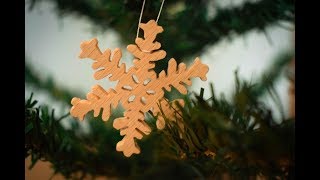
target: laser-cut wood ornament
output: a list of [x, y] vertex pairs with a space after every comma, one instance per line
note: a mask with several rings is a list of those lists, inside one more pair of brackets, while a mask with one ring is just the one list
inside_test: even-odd
[[[140, 147], [136, 144], [135, 139], [140, 139], [151, 132], [151, 128], [144, 122], [145, 117], [144, 113], [151, 111], [154, 115], [158, 117], [156, 124], [158, 129], [163, 129], [165, 125], [164, 117], [161, 115], [159, 105], [168, 119], [172, 119], [176, 117], [174, 107], [171, 101], [170, 105], [168, 100], [164, 98], [164, 89], [170, 92], [172, 86], [176, 88], [180, 93], [185, 94], [187, 93], [186, 85], [190, 86], [192, 83], [190, 79], [197, 77], [204, 81], [206, 80], [206, 75], [209, 69], [207, 65], [201, 63], [200, 59], [196, 58], [193, 63], [188, 69], [184, 63], [180, 63], [177, 68], [177, 63], [174, 58], [170, 58], [166, 75], [165, 71], [161, 71], [158, 78], [153, 68], [155, 67], [154, 62], [163, 59], [166, 55], [165, 50], [159, 50], [161, 46], [160, 42], [155, 41], [157, 34], [163, 32], [163, 28], [157, 24], [153, 19], [146, 23], [140, 23], [139, 26], [144, 30], [144, 38], [136, 38], [135, 43], [127, 46], [127, 50], [136, 57], [133, 61], [134, 65], [126, 71], [126, 66], [123, 62], [120, 66], [119, 62], [122, 56], [120, 48], [116, 48], [111, 58], [111, 50], [107, 49], [102, 53], [98, 46], [98, 42], [96, 38], [83, 42], [80, 46], [82, 50], [79, 57], [82, 58], [89, 58], [95, 61], [92, 66], [95, 71], [94, 78], [98, 80], [109, 76], [110, 81], [119, 81], [114, 90], [111, 88], [107, 90], [103, 89], [99, 84], [92, 87], [92, 91], [87, 94], [87, 99], [72, 98], [71, 104], [73, 105], [70, 111], [71, 115], [83, 120], [85, 115], [90, 111], [94, 110], [94, 116], [97, 117], [103, 108], [102, 118], [105, 122], [109, 119], [111, 112], [111, 107], [115, 107], [121, 102], [125, 109], [124, 116], [114, 120], [113, 127], [118, 130], [123, 137], [121, 141], [117, 143], [116, 150], [122, 151], [125, 156], [129, 157], [133, 154], [140, 154]], [[178, 102], [183, 106], [184, 104], [183, 99], [177, 99]]]

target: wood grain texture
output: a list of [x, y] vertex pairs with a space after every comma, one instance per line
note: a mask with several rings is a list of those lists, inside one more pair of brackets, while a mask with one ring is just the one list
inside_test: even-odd
[[[140, 139], [151, 132], [151, 129], [144, 120], [146, 112], [150, 111], [158, 117], [157, 124], [158, 129], [162, 129], [166, 126], [161, 111], [162, 110], [168, 119], [177, 119], [176, 111], [173, 105], [164, 98], [164, 90], [171, 91], [172, 86], [176, 88], [180, 93], [185, 94], [187, 93], [186, 85], [191, 86], [191, 78], [198, 77], [205, 82], [207, 73], [209, 69], [207, 65], [201, 63], [200, 59], [196, 58], [194, 62], [189, 68], [183, 63], [178, 64], [174, 58], [170, 58], [167, 73], [164, 71], [160, 72], [159, 78], [153, 69], [155, 66], [154, 62], [165, 58], [166, 54], [165, 50], [160, 50], [161, 44], [155, 40], [158, 33], [163, 32], [163, 28], [157, 24], [153, 19], [147, 23], [141, 23], [140, 27], [144, 32], [144, 38], [136, 38], [135, 43], [127, 46], [127, 50], [135, 57], [133, 61], [134, 66], [126, 70], [126, 64], [118, 64], [122, 56], [121, 50], [117, 48], [112, 53], [109, 48], [103, 52], [99, 49], [97, 39], [93, 39], [83, 42], [80, 46], [82, 50], [79, 57], [82, 58], [89, 58], [94, 61], [92, 68], [96, 71], [94, 75], [95, 79], [109, 78], [110, 81], [118, 81], [116, 87], [105, 90], [99, 85], [93, 86], [92, 91], [87, 94], [87, 99], [73, 98], [71, 104], [73, 105], [70, 111], [71, 115], [82, 120], [88, 112], [93, 111], [96, 118], [102, 109], [102, 119], [106, 121], [109, 119], [112, 107], [116, 107], [120, 102], [125, 109], [124, 116], [119, 118], [115, 119], [113, 124], [114, 128], [119, 130], [123, 138], [117, 145], [116, 150], [122, 151], [125, 156], [129, 157], [133, 154], [139, 154], [141, 150], [134, 139]], [[184, 104], [183, 100], [177, 100], [182, 107]], [[164, 107], [160, 111], [159, 107]]]

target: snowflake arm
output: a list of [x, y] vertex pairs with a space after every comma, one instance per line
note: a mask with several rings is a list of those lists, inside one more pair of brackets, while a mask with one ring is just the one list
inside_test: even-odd
[[157, 116], [157, 120], [156, 123], [157, 129], [162, 130], [165, 126], [165, 118], [169, 119], [170, 120], [174, 120], [178, 121], [180, 128], [183, 128], [183, 124], [180, 122], [182, 119], [181, 115], [182, 113], [178, 106], [177, 107], [176, 103], [179, 103], [181, 107], [184, 107], [184, 103], [185, 104], [183, 99], [177, 99], [170, 102], [167, 99], [163, 98], [159, 101], [159, 105], [151, 111], [154, 116]]
[[77, 117], [81, 120], [83, 120], [85, 115], [90, 111], [93, 110], [94, 112], [94, 117], [97, 117], [99, 114], [101, 109], [103, 109], [102, 120], [107, 121], [110, 116], [111, 110], [111, 106], [115, 107], [118, 105], [119, 99], [116, 92], [112, 88], [107, 91], [105, 91], [100, 85], [96, 85], [92, 87], [92, 92], [87, 93], [87, 100], [82, 100], [79, 98], [73, 98], [71, 102], [73, 106], [70, 111], [70, 114], [75, 117]]
[[97, 80], [101, 79], [109, 75], [112, 75], [108, 78], [112, 81], [120, 80], [118, 79], [125, 74], [126, 68], [125, 64], [123, 62], [119, 67], [119, 62], [122, 56], [121, 50], [118, 48], [115, 49], [111, 60], [111, 50], [109, 49], [105, 50], [102, 54], [98, 46], [98, 42], [96, 38], [95, 38], [88, 41], [83, 42], [80, 46], [82, 50], [79, 57], [83, 59], [84, 58], [89, 58], [95, 61], [92, 65], [93, 70], [97, 70], [94, 75], [94, 78]]
[[185, 64], [184, 63], [180, 63], [177, 70], [177, 63], [172, 57], [169, 61], [167, 73], [166, 75], [165, 71], [160, 71], [159, 78], [155, 81], [154, 82], [156, 86], [156, 84], [160, 84], [163, 86], [160, 88], [164, 88], [168, 91], [171, 91], [171, 86], [175, 87], [180, 93], [185, 94], [187, 93], [187, 89], [186, 89], [185, 85], [191, 86], [192, 83], [190, 79], [195, 77], [199, 77], [201, 80], [205, 81], [206, 79], [206, 75], [209, 69], [207, 65], [201, 63], [200, 59], [196, 58], [194, 62], [190, 67], [191, 68], [187, 69]]
[[133, 154], [138, 154], [140, 153], [140, 149], [138, 145], [136, 144], [135, 139], [142, 139], [143, 135], [147, 135], [151, 133], [151, 129], [144, 121], [144, 113], [129, 110], [124, 113], [124, 117], [118, 118], [114, 120], [113, 127], [118, 130], [120, 130], [120, 135], [125, 136], [122, 140], [117, 143], [116, 148], [117, 151], [123, 151], [123, 152], [126, 157], [130, 157]]
[[163, 59], [166, 55], [166, 52], [163, 50], [158, 50], [161, 46], [161, 45], [158, 41], [154, 42], [156, 37], [159, 33], [163, 32], [163, 28], [162, 27], [157, 25], [157, 24], [154, 20], [150, 20], [149, 22], [145, 24], [142, 23], [138, 26], [144, 30], [144, 38], [136, 38], [135, 42], [137, 43], [135, 44], [131, 44], [127, 46], [127, 50], [133, 54], [137, 59], [134, 59], [133, 64], [134, 62], [135, 67], [140, 69], [143, 70], [147, 70], [151, 69], [155, 66], [153, 62], [156, 61]]

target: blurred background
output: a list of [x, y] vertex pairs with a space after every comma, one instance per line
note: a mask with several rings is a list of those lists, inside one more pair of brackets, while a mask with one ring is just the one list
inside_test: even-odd
[[[210, 98], [210, 82], [214, 85], [217, 95], [230, 99], [235, 89], [235, 71], [238, 70], [239, 77], [250, 82], [259, 81], [264, 73], [280, 64], [277, 70], [277, 79], [274, 85], [275, 90], [278, 94], [282, 108], [275, 104], [270, 96], [262, 96], [263, 101], [272, 107], [273, 114], [280, 123], [282, 116], [288, 117], [293, 114], [292, 105], [292, 79], [294, 72], [294, 18], [292, 1], [240, 0], [210, 0], [194, 1], [182, 0], [174, 1], [166, 0], [158, 23], [165, 29], [158, 40], [167, 53], [166, 60], [157, 66], [157, 72], [166, 68], [166, 61], [172, 57], [181, 62], [189, 64], [193, 61], [195, 57], [200, 57], [203, 63], [209, 65], [208, 79], [203, 82], [198, 79], [193, 80], [193, 84], [189, 91], [199, 93], [201, 87], [205, 89], [204, 98]], [[108, 48], [112, 49], [121, 48], [123, 55], [121, 61], [126, 63], [128, 68], [132, 64], [133, 56], [126, 51], [126, 46], [134, 42], [137, 27], [142, 4], [142, 0], [122, 1], [87, 1], [25, 0], [25, 54], [26, 72], [25, 95], [26, 100], [33, 91], [33, 97], [38, 100], [39, 104], [50, 105], [59, 116], [69, 112], [70, 105], [62, 98], [72, 96], [84, 98], [94, 84], [99, 84], [106, 88], [114, 87], [117, 82], [110, 82], [106, 79], [96, 81], [93, 77], [94, 72], [91, 68], [92, 61], [88, 59], [82, 60], [78, 58], [81, 42], [96, 37], [102, 50]], [[147, 1], [141, 22], [146, 22], [150, 19], [156, 19], [162, 0]], [[35, 173], [36, 167], [31, 171], [26, 168], [26, 180], [42, 177], [49, 177], [48, 173], [39, 174]], [[61, 122], [67, 127], [70, 117]], [[62, 92], [68, 92], [68, 94], [61, 97]], [[27, 168], [30, 159], [26, 159]], [[287, 77], [291, 72], [291, 80]], [[288, 57], [284, 62], [283, 57]]]

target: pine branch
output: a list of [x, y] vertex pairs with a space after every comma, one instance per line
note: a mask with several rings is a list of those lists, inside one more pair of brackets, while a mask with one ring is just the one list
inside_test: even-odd
[[[166, 1], [164, 10], [158, 23], [167, 28], [161, 36], [162, 48], [167, 51], [167, 58], [175, 57], [180, 60], [199, 53], [209, 45], [213, 45], [225, 37], [229, 37], [234, 34], [241, 35], [251, 30], [258, 30], [264, 32], [266, 27], [273, 24], [278, 25], [280, 20], [295, 24], [295, 11], [294, 0], [263, 0], [256, 2], [245, 2], [241, 7], [237, 7], [225, 9], [217, 9], [217, 15], [212, 19], [208, 18], [208, 1], [194, 1], [180, 0], [176, 1]], [[111, 27], [120, 33], [123, 43], [128, 44], [133, 42], [135, 37], [136, 31], [137, 22], [141, 9], [142, 1], [87, 1], [83, 0], [73, 1], [69, 1], [51, 0], [55, 5], [58, 14], [62, 16], [69, 14], [86, 17], [97, 27], [101, 30], [105, 30]], [[149, 1], [146, 5], [142, 21], [143, 22], [156, 18], [161, 3], [157, 1]], [[171, 8], [180, 3], [185, 4], [185, 8], [179, 12], [173, 14]], [[30, 8], [38, 5], [41, 0], [32, 0], [30, 4]], [[163, 63], [160, 70], [166, 69], [165, 63]], [[171, 43], [174, 38], [175, 43]]]
[[[51, 162], [55, 171], [69, 178], [76, 178], [76, 172], [96, 176], [100, 175], [108, 177], [129, 178], [150, 178], [154, 177], [169, 178], [174, 176], [184, 178], [216, 178], [226, 173], [235, 178], [240, 177], [246, 178], [260, 176], [271, 178], [280, 177], [287, 180], [294, 171], [294, 120], [284, 120], [278, 125], [273, 117], [271, 109], [250, 94], [255, 92], [255, 87], [260, 87], [237, 79], [237, 84], [233, 102], [229, 102], [222, 98], [218, 98], [213, 95], [209, 100], [204, 100], [202, 96], [196, 96], [196, 99], [186, 96], [184, 109], [179, 104], [174, 108], [179, 108], [177, 115], [182, 117], [183, 127], [178, 122], [167, 119], [165, 115], [166, 127], [161, 131], [156, 131], [155, 120], [150, 119], [146, 121], [152, 129], [157, 132], [145, 138], [138, 144], [143, 147], [141, 154], [127, 159], [120, 153], [114, 150], [117, 142], [121, 139], [117, 131], [111, 128], [112, 121], [117, 117], [113, 116], [106, 124], [98, 118], [88, 119], [90, 134], [80, 134], [79, 124], [75, 121], [72, 129], [68, 130], [63, 129], [54, 116], [50, 115], [49, 111], [39, 107], [35, 107], [35, 102], [31, 100], [26, 101], [26, 156], [31, 155], [34, 162], [39, 159]], [[176, 171], [172, 172], [171, 168], [175, 167]], [[42, 115], [37, 112], [43, 111]]]
[[294, 16], [295, 12], [294, 7], [294, 2], [291, 0], [261, 0], [261, 1], [254, 3], [247, 1], [240, 7], [225, 9], [217, 9], [217, 15], [211, 20], [206, 17], [207, 8], [206, 3], [199, 7], [200, 6], [188, 7], [185, 11], [180, 13], [173, 21], [163, 21], [165, 27], [169, 27], [168, 32], [163, 34], [163, 38], [168, 40], [175, 39], [178, 44], [167, 41], [163, 41], [163, 49], [170, 49], [173, 51], [167, 52], [169, 57], [175, 57], [184, 58], [192, 55], [201, 53], [203, 49], [209, 45], [213, 46], [221, 40], [235, 34], [242, 35], [252, 30], [264, 32], [267, 26], [277, 24], [278, 21], [285, 21], [294, 23]]
[[[166, 120], [167, 128], [164, 129], [165, 138], [161, 141], [167, 142], [162, 152], [168, 154], [168, 150], [175, 154], [183, 161], [190, 163], [202, 172], [204, 177], [217, 178], [223, 173], [227, 173], [233, 178], [241, 177], [247, 179], [261, 175], [267, 178], [281, 178], [288, 179], [293, 172], [294, 166], [294, 121], [285, 118], [279, 125], [272, 115], [272, 111], [261, 102], [251, 99], [250, 93], [254, 92], [255, 87], [246, 82], [240, 82], [234, 97], [234, 102], [230, 103], [223, 98], [219, 99], [214, 97], [207, 101], [197, 95], [197, 100], [192, 103], [189, 99], [185, 99], [188, 109], [180, 108], [183, 113], [183, 126], [186, 127], [183, 131], [180, 130], [178, 124], [170, 120]], [[184, 132], [182, 140], [178, 134]]]
[[72, 93], [68, 90], [57, 86], [53, 79], [50, 77], [49, 77], [45, 79], [40, 75], [32, 68], [30, 64], [26, 63], [25, 66], [25, 83], [33, 86], [37, 88], [38, 89], [44, 90], [50, 94], [51, 96], [57, 100], [61, 100], [59, 101], [64, 102], [68, 105], [70, 105], [71, 99], [75, 96], [73, 95], [81, 94], [74, 91], [72, 91]]
[[261, 76], [259, 80], [258, 78], [256, 81], [261, 83], [258, 83], [259, 86], [257, 87], [255, 93], [253, 94], [258, 97], [264, 94], [268, 89], [268, 88], [273, 87], [286, 68], [287, 67], [288, 68], [289, 63], [292, 59], [294, 56], [295, 55], [291, 52], [283, 52], [279, 54], [278, 54], [273, 61], [275, 62], [269, 67], [267, 69]]
[[25, 109], [25, 124], [26, 128], [25, 133], [25, 157], [31, 156], [32, 162], [31, 169], [38, 160], [49, 161], [53, 166], [55, 173], [60, 173], [67, 178], [76, 178], [79, 171], [81, 175], [89, 174], [94, 175], [115, 176], [119, 177], [128, 175], [129, 170], [132, 166], [121, 154], [117, 154], [114, 150], [115, 144], [120, 138], [117, 132], [113, 131], [100, 121], [95, 120], [90, 122], [90, 127], [91, 132], [89, 135], [85, 135], [81, 130], [79, 123], [74, 118], [71, 122], [71, 129], [67, 130], [58, 122], [67, 116], [63, 116], [59, 119], [54, 116], [54, 110], [50, 111], [48, 107], [36, 107], [36, 101], [32, 100], [32, 95], [26, 102]]
[[[87, 175], [123, 178], [170, 178], [174, 176], [180, 179], [215, 178], [219, 179], [225, 173], [234, 178], [240, 177], [246, 179], [260, 175], [270, 178], [292, 179], [295, 165], [294, 136], [295, 126], [293, 121], [289, 119], [284, 119], [278, 124], [274, 118], [271, 109], [259, 100], [260, 96], [272, 87], [288, 59], [287, 56], [283, 56], [259, 83], [252, 84], [236, 78], [236, 87], [232, 102], [216, 97], [212, 86], [212, 97], [208, 100], [203, 100], [203, 92], [196, 98], [185, 96], [185, 107], [176, 106], [177, 114], [183, 121], [179, 122], [164, 118], [166, 122], [166, 126], [163, 131], [156, 131], [155, 120], [151, 118], [145, 122], [156, 132], [143, 139], [138, 145], [143, 146], [141, 154], [127, 159], [120, 153], [115, 151], [116, 144], [122, 137], [115, 130], [111, 128], [113, 120], [120, 116], [112, 115], [107, 123], [100, 120], [101, 116], [93, 119], [93, 113], [88, 119], [90, 133], [85, 134], [81, 130], [78, 121], [72, 120], [72, 128], [68, 130], [62, 127], [59, 121], [71, 117], [67, 115], [56, 118], [53, 111], [46, 107], [36, 107], [37, 102], [32, 100], [32, 96], [26, 101], [25, 110], [25, 157], [32, 156], [32, 167], [38, 160], [49, 161], [56, 173], [61, 173], [67, 178], [77, 178], [77, 172], [81, 173], [83, 178]], [[207, 1], [181, 1], [167, 1], [165, 6], [173, 6], [177, 2], [185, 2], [186, 7], [181, 11], [174, 14], [165, 8], [162, 14], [159, 23], [167, 28], [159, 39], [169, 58], [174, 57], [179, 60], [192, 55], [200, 53], [207, 45], [213, 45], [222, 39], [235, 33], [241, 35], [251, 30], [259, 30], [264, 31], [267, 26], [283, 21], [295, 22], [294, 0], [263, 0], [253, 3], [247, 2], [241, 7], [218, 10], [217, 14], [212, 20], [207, 17]], [[55, 3], [59, 14], [75, 14], [89, 18], [92, 22], [103, 30], [112, 27], [120, 33], [124, 43], [133, 42], [136, 32], [136, 24], [141, 8], [142, 1], [125, 1], [70, 1], [50, 0]], [[25, 82], [49, 91], [52, 96], [69, 104], [71, 99], [75, 94], [55, 86], [52, 80], [43, 80], [26, 64], [25, 75]], [[160, 3], [155, 1], [147, 1], [143, 21], [156, 18]], [[36, 7], [41, 0], [30, 0], [30, 8]], [[166, 69], [166, 61], [162, 62], [159, 69]]]

